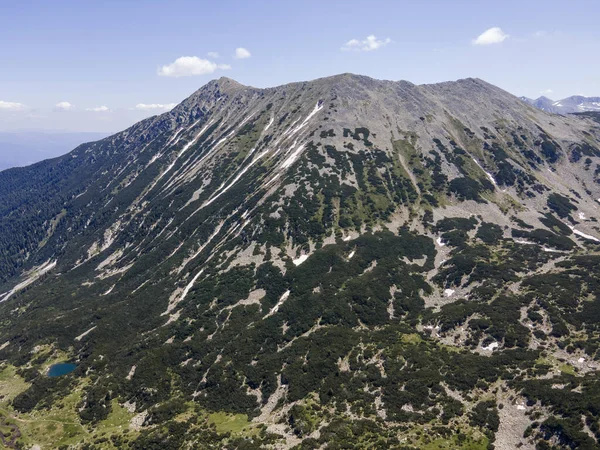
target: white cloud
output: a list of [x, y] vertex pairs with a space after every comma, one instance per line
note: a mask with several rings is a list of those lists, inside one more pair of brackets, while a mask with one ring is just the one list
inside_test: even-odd
[[487, 30], [480, 35], [474, 40], [472, 42], [473, 45], [486, 45], [497, 44], [502, 42], [510, 37], [508, 34], [504, 33], [502, 29], [498, 27], [492, 27]]
[[177, 77], [209, 74], [219, 70], [226, 70], [231, 68], [231, 66], [224, 64], [218, 64], [208, 60], [199, 58], [195, 56], [185, 56], [178, 58], [171, 64], [165, 65], [158, 69], [158, 75], [162, 76]]
[[109, 109], [108, 107], [103, 105], [103, 106], [94, 107], [90, 108], [87, 108], [86, 111], [97, 112], [105, 112], [109, 111]]
[[17, 110], [24, 109], [26, 106], [20, 103], [14, 102], [1, 101], [0, 99], [0, 110]]
[[140, 103], [136, 105], [134, 109], [142, 111], [163, 110], [167, 111], [172, 109], [177, 105], [176, 103], [162, 104], [150, 104]]
[[66, 101], [64, 101], [56, 104], [54, 108], [55, 110], [56, 111], [69, 111], [74, 109], [74, 105]]
[[553, 90], [551, 89], [546, 89], [540, 92], [543, 95], [549, 95], [553, 93]]
[[207, 55], [208, 56], [212, 58], [219, 58], [220, 56], [218, 52], [208, 52]]
[[352, 39], [344, 44], [340, 50], [347, 51], [371, 51], [376, 50], [392, 42], [392, 41], [389, 37], [385, 39], [379, 39], [374, 35], [368, 35], [365, 40]]
[[250, 51], [244, 48], [240, 47], [238, 48], [236, 48], [234, 58], [237, 59], [246, 59], [251, 57], [251, 55]]

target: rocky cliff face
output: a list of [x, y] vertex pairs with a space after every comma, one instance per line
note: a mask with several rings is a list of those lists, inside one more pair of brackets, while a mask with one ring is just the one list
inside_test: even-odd
[[[84, 430], [107, 423], [124, 404], [135, 415], [129, 438], [112, 429], [113, 438], [130, 447], [203, 445], [257, 448], [321, 448], [325, 443], [380, 442], [381, 448], [421, 448], [435, 441], [454, 448], [483, 448], [494, 441], [498, 448], [533, 448], [536, 442], [595, 447], [598, 432], [596, 412], [580, 397], [600, 396], [596, 373], [598, 288], [600, 126], [587, 117], [559, 117], [539, 110], [477, 78], [424, 86], [346, 74], [268, 89], [250, 88], [225, 78], [208, 83], [169, 113], [150, 118], [117, 135], [79, 147], [66, 157], [0, 173], [0, 313], [5, 371], [17, 369], [28, 382], [9, 403], [17, 416], [64, 409], [67, 394], [76, 395], [77, 442], [92, 442]], [[78, 361], [77, 372], [56, 380], [44, 377], [43, 367], [60, 356]], [[215, 413], [229, 413], [236, 427], [226, 428]]]

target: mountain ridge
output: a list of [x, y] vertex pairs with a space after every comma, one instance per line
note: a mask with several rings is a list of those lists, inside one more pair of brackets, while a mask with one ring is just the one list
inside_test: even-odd
[[[207, 448], [319, 448], [331, 441], [338, 446], [379, 441], [379, 448], [422, 448], [434, 441], [450, 448], [485, 447], [534, 449], [538, 443], [558, 442], [592, 449], [598, 438], [593, 424], [587, 434], [580, 416], [593, 423], [595, 412], [579, 400], [577, 389], [597, 397], [598, 347], [596, 318], [600, 187], [600, 126], [590, 118], [558, 116], [541, 111], [478, 78], [424, 85], [344, 75], [265, 89], [246, 87], [226, 78], [210, 81], [169, 112], [149, 118], [104, 140], [81, 145], [63, 158], [0, 173], [0, 355], [6, 361], [1, 369], [21, 383], [3, 404], [18, 417], [65, 413], [77, 427], [77, 445], [97, 445], [85, 433], [120, 417], [131, 436], [112, 430], [107, 448], [178, 448], [203, 444]], [[46, 367], [58, 360], [72, 360], [79, 366], [73, 374], [54, 379], [45, 376]], [[572, 405], [567, 413], [551, 386], [567, 383], [573, 388], [562, 391]], [[222, 414], [242, 425], [233, 431], [219, 421]], [[27, 429], [32, 445], [46, 437]], [[74, 443], [56, 431], [46, 439]]]

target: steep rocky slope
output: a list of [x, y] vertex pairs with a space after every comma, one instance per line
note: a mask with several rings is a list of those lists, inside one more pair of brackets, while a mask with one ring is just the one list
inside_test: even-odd
[[[74, 428], [44, 435], [64, 445], [104, 448], [179, 448], [187, 445], [211, 448], [303, 448], [475, 448], [596, 447], [600, 431], [595, 401], [600, 395], [597, 372], [599, 289], [600, 126], [589, 118], [550, 115], [479, 79], [419, 86], [346, 74], [268, 89], [252, 89], [225, 78], [208, 83], [169, 113], [150, 118], [117, 135], [81, 146], [65, 157], [0, 173], [0, 355], [5, 361], [4, 374], [18, 373], [19, 387], [4, 391], [7, 415], [21, 422], [25, 444], [36, 444], [45, 438], [22, 424], [64, 413]], [[48, 379], [43, 370], [61, 358], [78, 362], [75, 373]], [[117, 430], [115, 417], [132, 421]]]

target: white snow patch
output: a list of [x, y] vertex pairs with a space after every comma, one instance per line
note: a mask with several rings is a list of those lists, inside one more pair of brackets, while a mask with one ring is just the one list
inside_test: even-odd
[[280, 177], [281, 174], [280, 173], [276, 173], [265, 185], [265, 187], [270, 185], [271, 184]]
[[482, 350], [488, 351], [492, 351], [500, 346], [498, 342], [493, 342], [486, 346], [482, 346]]
[[436, 244], [437, 242], [438, 246], [442, 247], [446, 245], [443, 241], [441, 237], [438, 237], [436, 240]]
[[529, 245], [536, 245], [536, 243], [522, 239], [515, 239], [514, 242], [518, 244]]
[[583, 221], [585, 221], [586, 220], [585, 215], [585, 213], [581, 212], [579, 212], [578, 215], [579, 219]]
[[307, 254], [302, 254], [301, 256], [296, 259], [293, 260], [293, 264], [297, 266], [298, 266], [304, 262], [309, 258], [309, 255]]
[[203, 273], [204, 269], [201, 269], [182, 291], [178, 289], [171, 295], [169, 300], [169, 304], [166, 311], [161, 314], [161, 316], [169, 315], [177, 305], [182, 301], [183, 301], [197, 280]]
[[[292, 154], [286, 159], [282, 165], [282, 168], [285, 169], [291, 166], [296, 160], [304, 148], [303, 144], [296, 148], [297, 142], [296, 140], [288, 153]], [[306, 117], [302, 123], [292, 130], [286, 138], [293, 136], [295, 134], [308, 124], [308, 123], [313, 116], [323, 108], [323, 104], [320, 102], [318, 102], [312, 112]], [[288, 133], [286, 132], [282, 137]]]
[[288, 130], [287, 129], [273, 145], [277, 145], [279, 142], [292, 136], [298, 132], [304, 127], [308, 124], [309, 120], [318, 112], [323, 108], [323, 103], [318, 102], [313, 110], [304, 120], [301, 124], [294, 128], [294, 126], [299, 120], [294, 121]]
[[93, 327], [89, 329], [75, 338], [76, 341], [80, 341], [87, 335], [95, 329], [97, 328], [97, 326], [93, 326]]
[[0, 345], [0, 350], [2, 350], [6, 348], [10, 343], [10, 341], [6, 341], [4, 344]]
[[599, 239], [595, 237], [584, 233], [580, 231], [575, 229], [574, 227], [570, 226], [571, 229], [573, 233], [585, 239], [600, 243], [600, 239]]
[[[168, 147], [178, 136], [185, 128], [181, 127], [183, 128], [179, 128], [171, 137], [167, 142], [165, 146], [166, 147]], [[149, 164], [149, 165], [153, 163], [155, 159], [154, 157], [153, 157]]]
[[18, 284], [9, 291], [0, 295], [0, 303], [5, 301], [9, 299], [12, 295], [21, 290], [25, 288], [39, 279], [43, 275], [53, 269], [56, 265], [58, 261], [52, 261], [48, 260], [48, 261], [41, 265], [34, 268], [29, 271], [24, 273], [27, 277], [25, 280]]
[[274, 121], [274, 117], [271, 117], [269, 122], [264, 129], [265, 132], [270, 128]]
[[190, 142], [185, 145], [182, 149], [177, 158], [181, 157], [190, 147], [194, 145], [197, 141], [203, 134], [213, 122], [212, 118]]
[[578, 360], [578, 363], [582, 363], [585, 362], [585, 358], [584, 357], [580, 357]]
[[492, 174], [486, 171], [476, 159], [472, 156], [471, 157], [472, 159], [479, 168], [485, 173], [488, 178], [497, 189], [498, 187], [498, 185]]
[[345, 236], [341, 239], [346, 242], [352, 240], [352, 236], [350, 235], [346, 236]]
[[283, 293], [278, 302], [269, 312], [269, 313], [264, 316], [263, 319], [265, 319], [275, 314], [279, 309], [282, 304], [286, 301], [290, 294], [290, 290], [288, 290]]
[[286, 130], [282, 133], [280, 135], [273, 143], [274, 148], [275, 147], [290, 134], [290, 132], [295, 125], [300, 119], [296, 119], [287, 130]]
[[445, 289], [444, 291], [444, 295], [447, 297], [451, 297], [455, 292], [455, 290], [451, 289]]
[[565, 253], [565, 252], [560, 250], [554, 249], [548, 247], [544, 247], [541, 249], [545, 252], [552, 253]]
[[305, 126], [306, 126], [311, 118], [323, 108], [323, 103], [319, 102], [318, 101], [313, 110], [300, 125], [291, 132], [291, 136], [292, 135], [299, 131]]
[[135, 365], [133, 365], [130, 370], [127, 376], [126, 377], [127, 380], [131, 380], [135, 373], [137, 366]]
[[291, 155], [286, 159], [282, 165], [282, 168], [287, 168], [291, 166], [296, 160], [300, 154], [304, 147], [304, 145], [300, 145], [298, 148], [294, 148], [296, 147], [296, 142], [295, 142], [291, 150]]
[[[227, 186], [215, 195], [202, 206], [208, 206], [234, 185], [250, 168], [266, 154], [269, 152], [265, 151], [255, 157]], [[250, 154], [254, 152], [254, 147], [250, 152]]]
[[156, 161], [164, 155], [161, 153], [156, 153], [151, 159], [148, 163], [146, 167], [148, 167], [154, 163]]
[[102, 294], [104, 296], [109, 295], [114, 289], [116, 285], [112, 285], [106, 292]]
[[176, 145], [182, 137], [181, 132], [185, 130], [186, 131], [188, 131], [194, 128], [203, 118], [203, 117], [196, 121], [189, 127], [185, 128], [183, 127], [176, 131], [176, 133], [171, 137], [167, 143], [166, 142], [165, 148], [171, 145]]
[[527, 408], [523, 405], [518, 405], [515, 407], [519, 410], [524, 410]]
[[[221, 221], [217, 226], [213, 232], [209, 237], [206, 242], [201, 245], [196, 252], [184, 259], [181, 264], [177, 270], [177, 273], [181, 273], [181, 272], [189, 262], [196, 258], [220, 231], [225, 221]], [[194, 212], [192, 215], [196, 213]]]
[[212, 118], [193, 139], [185, 145], [175, 158], [172, 163], [168, 166], [166, 170], [162, 172], [152, 184], [150, 188], [145, 191], [147, 192], [151, 191], [166, 174], [171, 171], [171, 170], [179, 159], [190, 147], [194, 145], [197, 141], [211, 124], [213, 122]]
[[353, 250], [348, 256], [348, 260], [350, 259], [355, 255], [355, 251]]
[[228, 139], [232, 133], [230, 133], [230, 134], [220, 139], [214, 146], [214, 148], [216, 148], [218, 147]]

